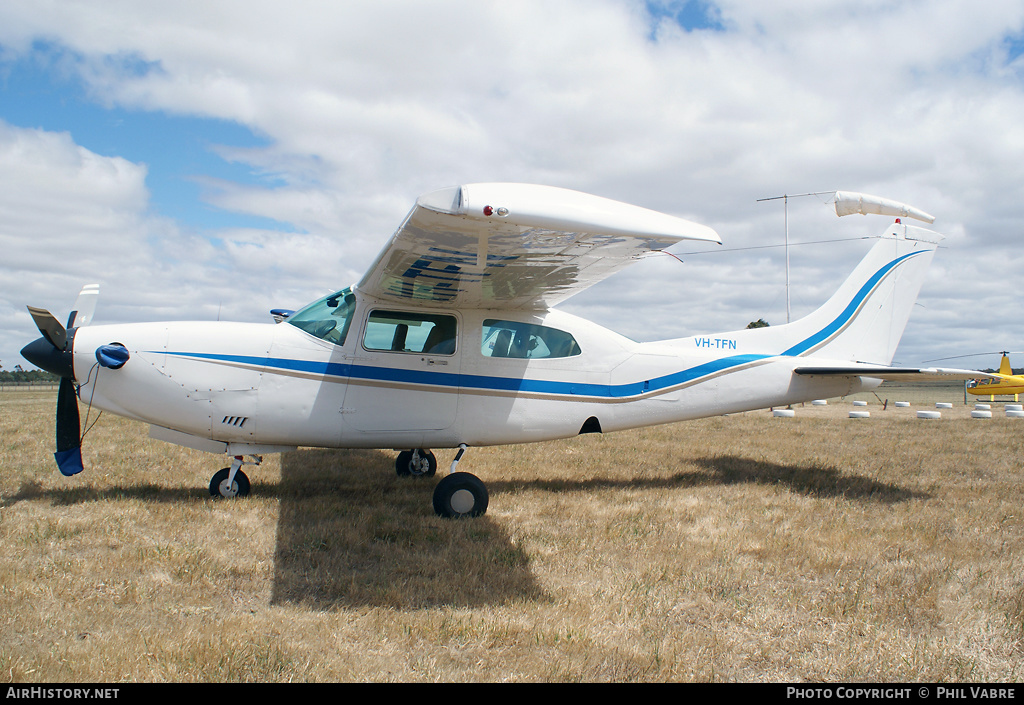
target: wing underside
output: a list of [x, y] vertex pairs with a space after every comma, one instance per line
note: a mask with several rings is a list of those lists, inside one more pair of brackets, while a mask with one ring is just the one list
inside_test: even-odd
[[546, 309], [624, 268], [646, 253], [663, 249], [683, 239], [721, 242], [711, 228], [682, 219], [603, 198], [557, 188], [519, 184], [475, 184], [436, 191], [421, 198], [356, 288], [366, 294], [384, 300], [435, 306], [516, 309]]

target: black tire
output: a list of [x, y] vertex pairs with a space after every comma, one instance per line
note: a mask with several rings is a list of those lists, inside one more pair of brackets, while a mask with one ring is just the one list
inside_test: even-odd
[[419, 449], [419, 463], [413, 463], [413, 451], [401, 451], [396, 461], [396, 471], [399, 476], [427, 477], [431, 477], [435, 475], [437, 466], [437, 462], [433, 453], [429, 450]]
[[240, 470], [236, 472], [232, 487], [228, 489], [227, 482], [230, 472], [230, 468], [223, 468], [214, 474], [209, 487], [210, 495], [217, 498], [244, 497], [249, 495], [250, 491], [250, 482], [246, 475]]
[[483, 515], [486, 511], [489, 499], [486, 487], [480, 479], [469, 473], [457, 472], [446, 476], [438, 483], [433, 494], [433, 506], [437, 515], [446, 518], [477, 517]]

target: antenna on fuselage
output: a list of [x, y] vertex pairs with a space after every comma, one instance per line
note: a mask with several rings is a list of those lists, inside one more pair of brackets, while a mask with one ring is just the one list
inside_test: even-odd
[[788, 199], [792, 198], [810, 196], [815, 196], [838, 193], [835, 191], [827, 191], [823, 192], [816, 192], [791, 195], [785, 194], [781, 196], [758, 199], [757, 202], [780, 200], [784, 200], [785, 236], [785, 259], [786, 265], [785, 269], [786, 283], [786, 322], [789, 323], [791, 319], [790, 276], [789, 237], [788, 212]]
[[913, 218], [928, 223], [934, 222], [934, 216], [907, 204], [897, 201], [868, 194], [836, 190], [832, 191], [815, 192], [792, 195], [786, 194], [781, 196], [758, 199], [757, 202], [780, 200], [784, 200], [786, 264], [786, 295], [787, 323], [790, 323], [790, 269], [789, 246], [788, 206], [789, 198], [812, 196], [831, 195], [836, 214], [840, 217], [853, 214], [874, 214]]

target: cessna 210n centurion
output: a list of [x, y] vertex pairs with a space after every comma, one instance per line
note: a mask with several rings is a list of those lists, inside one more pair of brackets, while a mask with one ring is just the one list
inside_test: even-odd
[[[643, 256], [683, 240], [721, 242], [709, 227], [619, 202], [558, 188], [520, 184], [472, 184], [423, 195], [360, 282], [294, 311], [274, 311], [278, 323], [166, 322], [90, 326], [97, 289], [85, 287], [65, 327], [44, 309], [28, 307], [43, 336], [22, 350], [27, 360], [62, 377], [57, 406], [57, 462], [67, 476], [82, 471], [78, 402], [150, 424], [151, 437], [231, 457], [231, 465], [214, 475], [209, 490], [215, 496], [242, 496], [250, 491], [242, 465], [258, 465], [263, 454], [305, 447], [402, 449], [395, 464], [400, 475], [434, 475], [438, 463], [430, 448], [458, 449], [449, 471], [436, 486], [432, 504], [440, 516], [481, 515], [488, 506], [488, 491], [478, 477], [455, 470], [468, 447], [533, 442], [732, 413], [843, 395], [875, 387], [885, 379], [915, 377], [968, 378], [983, 375], [963, 370], [900, 369], [889, 366], [941, 235], [897, 221], [889, 226], [834, 296], [806, 318], [784, 325], [640, 344], [553, 306]], [[931, 221], [927, 214], [899, 203], [860, 194], [836, 194], [836, 213], [878, 213]]]

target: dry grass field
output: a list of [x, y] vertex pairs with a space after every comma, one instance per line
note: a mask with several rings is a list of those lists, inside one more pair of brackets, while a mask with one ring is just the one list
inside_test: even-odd
[[[393, 452], [301, 450], [266, 460], [246, 500], [211, 500], [205, 486], [224, 459], [149, 440], [145, 426], [104, 415], [85, 440], [86, 473], [71, 479], [60, 477], [52, 460], [53, 392], [0, 392], [0, 674], [13, 682], [354, 681], [1020, 681], [1024, 672], [1024, 419], [1007, 419], [997, 403], [992, 419], [973, 419], [955, 387], [886, 390], [867, 395], [871, 419], [849, 419], [850, 399], [799, 407], [794, 418], [774, 418], [768, 410], [631, 432], [527, 446], [470, 449], [460, 468], [480, 475], [492, 492], [489, 513], [479, 520], [447, 521], [432, 515], [432, 482], [397, 478]], [[955, 403], [939, 420], [918, 420], [914, 408], [934, 408], [936, 399]], [[913, 408], [893, 408], [897, 397], [915, 402]], [[444, 466], [455, 453], [437, 452]]]

